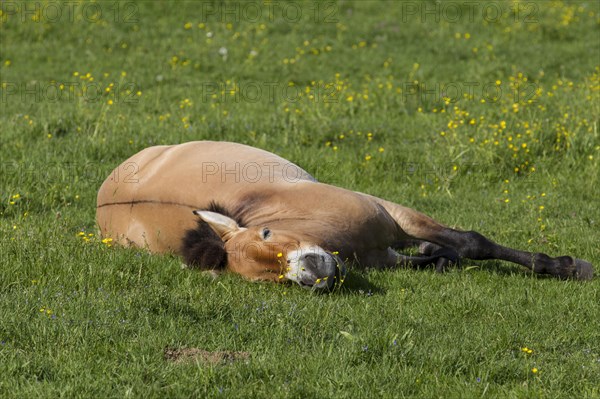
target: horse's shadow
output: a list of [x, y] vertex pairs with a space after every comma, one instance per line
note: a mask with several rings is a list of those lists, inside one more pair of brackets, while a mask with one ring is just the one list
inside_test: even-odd
[[[504, 277], [527, 276], [542, 280], [555, 278], [549, 275], [536, 274], [523, 268], [500, 261], [494, 260], [488, 260], [484, 261], [469, 261], [459, 265], [455, 265], [450, 267], [446, 272], [469, 273], [470, 269], [475, 269], [474, 273], [484, 273]], [[387, 289], [375, 284], [365, 277], [365, 272], [362, 270], [349, 270], [342, 285], [334, 287], [329, 293], [352, 296], [357, 295], [364, 295], [368, 296], [377, 295], [386, 295]], [[421, 273], [428, 269], [431, 270], [431, 267], [416, 267], [412, 269], [417, 279], [420, 272]]]
[[385, 295], [386, 290], [370, 281], [364, 277], [364, 272], [358, 272], [350, 270], [347, 273], [342, 284], [334, 288], [333, 291], [343, 295], [364, 295], [368, 296], [377, 295]]

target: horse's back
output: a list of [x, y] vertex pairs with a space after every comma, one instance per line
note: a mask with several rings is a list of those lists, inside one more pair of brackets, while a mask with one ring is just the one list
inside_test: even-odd
[[263, 150], [236, 143], [205, 141], [197, 141], [178, 145], [149, 147], [132, 156], [114, 169], [101, 186], [97, 199], [97, 220], [103, 236], [110, 237], [125, 245], [130, 244], [147, 248], [156, 252], [178, 251], [181, 239], [186, 230], [194, 227], [196, 222], [191, 210], [206, 207], [212, 202], [227, 204], [238, 200], [251, 192], [265, 191], [302, 181], [315, 181], [309, 174], [294, 164], [276, 155]]

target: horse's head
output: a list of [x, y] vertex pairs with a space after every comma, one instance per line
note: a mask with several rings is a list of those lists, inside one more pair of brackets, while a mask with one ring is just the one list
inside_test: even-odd
[[293, 231], [293, 222], [288, 230], [266, 226], [241, 226], [233, 218], [216, 212], [199, 210], [193, 212], [200, 218], [197, 229], [188, 231], [184, 239], [182, 250], [185, 261], [189, 265], [211, 270], [226, 269], [253, 280], [293, 281], [304, 287], [318, 289], [330, 289], [344, 277], [345, 266], [339, 257], [315, 244], [306, 241], [297, 232]]

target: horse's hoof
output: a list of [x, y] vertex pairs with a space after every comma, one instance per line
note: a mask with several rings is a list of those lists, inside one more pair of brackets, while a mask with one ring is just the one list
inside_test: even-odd
[[575, 265], [575, 269], [574, 278], [580, 280], [591, 280], [593, 277], [593, 268], [592, 264], [586, 261], [579, 259], [574, 259]]
[[431, 256], [437, 258], [435, 265], [436, 271], [441, 273], [445, 272], [448, 267], [452, 266], [456, 266], [460, 264], [460, 258], [458, 254], [453, 249], [447, 248], [441, 248], [434, 251]]
[[440, 257], [436, 262], [435, 266], [436, 272], [440, 273], [444, 273], [450, 264], [450, 261], [446, 258]]

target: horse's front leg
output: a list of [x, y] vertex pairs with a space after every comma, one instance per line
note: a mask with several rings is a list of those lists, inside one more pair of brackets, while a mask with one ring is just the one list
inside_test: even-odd
[[359, 260], [362, 265], [371, 266], [382, 268], [411, 267], [419, 268], [434, 265], [437, 271], [442, 272], [450, 263], [457, 264], [459, 261], [459, 255], [453, 249], [447, 248], [439, 248], [425, 255], [410, 256], [401, 254], [391, 248], [381, 251], [372, 251], [366, 256]]
[[[568, 256], [552, 257], [542, 253], [535, 253], [514, 249], [500, 245], [474, 231], [462, 231], [446, 227], [429, 217], [412, 209], [384, 200], [374, 197], [368, 196], [384, 207], [397, 223], [401, 232], [410, 238], [431, 242], [445, 248], [453, 249], [460, 257], [476, 260], [495, 259], [503, 260], [519, 264], [528, 268], [536, 273], [552, 275], [561, 278], [573, 278], [587, 281], [593, 277], [593, 266], [587, 261]], [[439, 249], [432, 247], [434, 251]]]
[[443, 246], [448, 246], [455, 249], [461, 257], [477, 260], [498, 259], [516, 263], [526, 267], [536, 273], [547, 274], [561, 278], [573, 278], [583, 280], [590, 280], [593, 276], [593, 266], [587, 261], [567, 256], [551, 257], [543, 253], [535, 253], [514, 249], [497, 244], [479, 233], [472, 231], [460, 231], [444, 227], [428, 233], [431, 241]]

